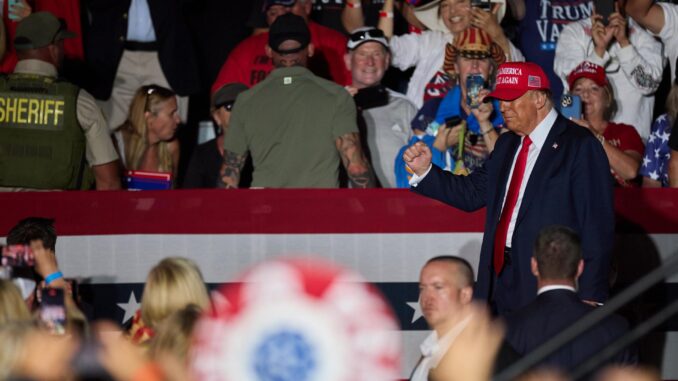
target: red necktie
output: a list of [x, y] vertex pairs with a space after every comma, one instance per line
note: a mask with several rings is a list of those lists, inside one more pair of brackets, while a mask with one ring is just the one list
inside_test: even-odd
[[525, 136], [523, 140], [522, 145], [515, 164], [505, 201], [495, 235], [494, 246], [494, 261], [493, 261], [495, 273], [499, 276], [504, 264], [504, 252], [506, 244], [509, 225], [518, 197], [527, 162], [529, 148], [531, 144], [530, 136]]

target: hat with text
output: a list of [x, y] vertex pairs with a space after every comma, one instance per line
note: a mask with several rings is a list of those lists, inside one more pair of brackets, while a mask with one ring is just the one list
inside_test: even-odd
[[572, 90], [574, 84], [578, 79], [583, 78], [587, 78], [593, 81], [600, 86], [606, 86], [608, 82], [604, 68], [596, 64], [592, 63], [588, 61], [585, 61], [580, 64], [569, 74], [567, 79], [570, 90]]
[[77, 36], [76, 34], [66, 29], [65, 22], [57, 18], [52, 14], [48, 12], [35, 12], [25, 18], [18, 24], [14, 41], [14, 46], [17, 51], [42, 48], [60, 40]]
[[354, 30], [349, 37], [347, 41], [347, 46], [348, 50], [353, 50], [357, 48], [361, 45], [367, 42], [375, 42], [379, 43], [385, 47], [386, 49], [390, 49], [388, 41], [385, 36], [382, 30], [372, 27], [362, 27]]
[[487, 99], [492, 98], [507, 101], [511, 101], [520, 97], [528, 91], [533, 90], [549, 90], [550, 86], [548, 78], [540, 66], [534, 63], [528, 62], [508, 62], [500, 65], [497, 71], [495, 89], [488, 95]]
[[[311, 39], [310, 32], [305, 20], [301, 17], [291, 13], [286, 13], [276, 18], [269, 30], [268, 45], [275, 51], [281, 54], [288, 54], [295, 53], [303, 49], [309, 45]], [[299, 47], [292, 49], [280, 50], [280, 46], [284, 41], [293, 40], [300, 43]]]

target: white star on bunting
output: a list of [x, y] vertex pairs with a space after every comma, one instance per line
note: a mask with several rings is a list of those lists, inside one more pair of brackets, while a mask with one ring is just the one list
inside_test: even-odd
[[125, 324], [128, 320], [132, 318], [141, 305], [136, 299], [134, 292], [132, 291], [130, 295], [129, 299], [127, 303], [117, 303], [117, 306], [125, 311], [124, 318], [123, 316], [122, 324]]
[[412, 310], [413, 308], [413, 316], [411, 322], [412, 323], [413, 323], [422, 317], [423, 317], [423, 314], [421, 310], [421, 307], [418, 301], [416, 302], [407, 302], [407, 304]]

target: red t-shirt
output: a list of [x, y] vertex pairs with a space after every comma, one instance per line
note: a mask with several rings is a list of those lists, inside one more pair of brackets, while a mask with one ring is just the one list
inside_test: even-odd
[[[222, 67], [212, 87], [212, 93], [227, 83], [240, 82], [250, 87], [262, 81], [274, 68], [272, 62], [265, 52], [265, 47], [268, 42], [268, 33], [262, 33], [247, 38], [235, 47]], [[351, 83], [351, 75], [344, 63], [343, 57], [346, 52], [346, 38], [338, 32], [310, 21], [308, 24], [311, 35], [311, 41], [315, 48], [314, 54], [309, 61], [309, 69], [317, 75], [335, 82], [343, 86]]]
[[[607, 144], [609, 144], [623, 151], [630, 151], [637, 152], [642, 157], [644, 153], [644, 145], [640, 136], [635, 128], [626, 124], [620, 124], [609, 122], [603, 134]], [[628, 187], [635, 185], [624, 180], [620, 177], [611, 169], [613, 175], [619, 186]]]

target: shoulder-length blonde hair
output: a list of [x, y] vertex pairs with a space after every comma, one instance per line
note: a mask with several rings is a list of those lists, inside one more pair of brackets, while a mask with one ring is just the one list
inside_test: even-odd
[[[139, 169], [144, 153], [148, 146], [148, 130], [145, 113], [148, 112], [155, 114], [159, 111], [162, 104], [177, 95], [172, 90], [156, 85], [147, 85], [139, 88], [136, 92], [131, 103], [127, 119], [118, 129], [124, 133], [125, 151], [124, 153], [128, 170], [134, 170]], [[168, 142], [160, 141], [158, 147], [159, 171], [164, 172], [172, 172], [173, 168], [172, 158], [168, 146]]]
[[8, 323], [12, 321], [27, 321], [32, 319], [27, 306], [21, 295], [19, 290], [10, 280], [0, 279], [0, 326]]
[[24, 351], [26, 339], [28, 335], [37, 330], [31, 321], [12, 321], [6, 323], [0, 324], [0, 380], [7, 380], [12, 373], [16, 370], [20, 357]]
[[171, 257], [162, 260], [149, 272], [143, 294], [141, 305], [141, 314], [143, 322], [148, 326], [152, 328], [172, 313], [186, 307], [190, 304], [194, 304], [203, 310], [209, 306], [209, 296], [201, 272], [195, 263], [187, 258]]
[[155, 329], [155, 335], [150, 342], [149, 355], [152, 359], [157, 359], [166, 354], [172, 354], [183, 363], [187, 361], [193, 330], [201, 314], [203, 309], [194, 304], [190, 304], [184, 308], [173, 312], [157, 325]]

